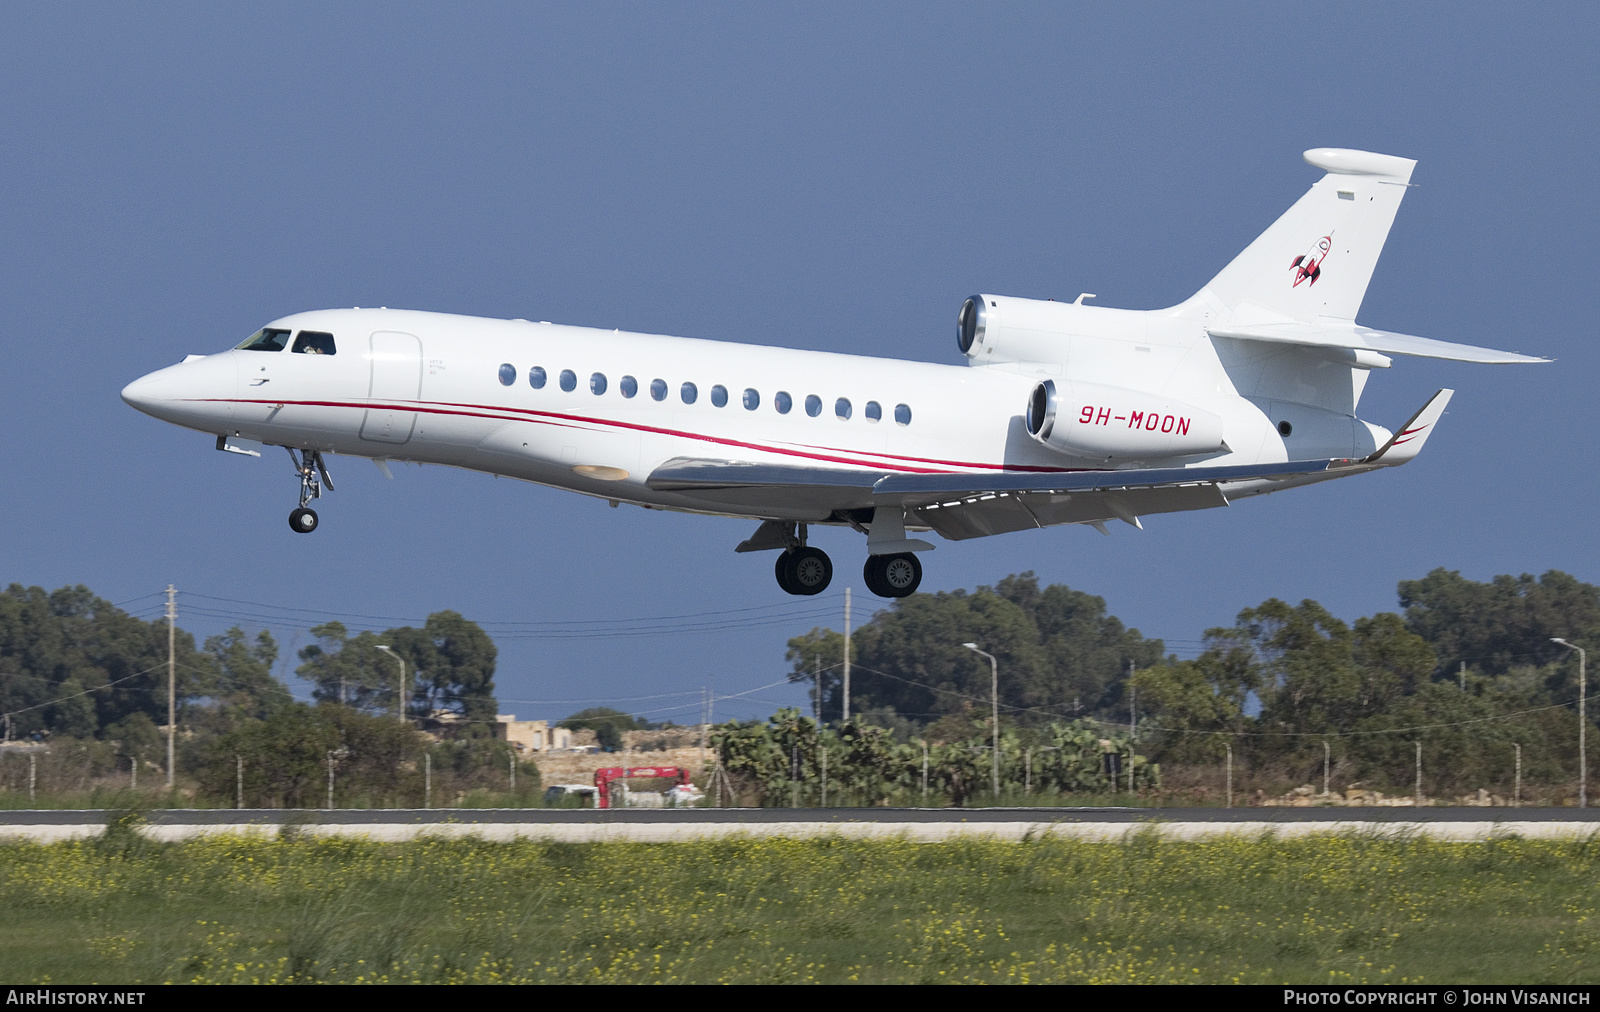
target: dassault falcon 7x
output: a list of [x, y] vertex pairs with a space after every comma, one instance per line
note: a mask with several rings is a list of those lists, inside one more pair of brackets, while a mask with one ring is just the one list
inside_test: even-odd
[[1441, 389], [1395, 432], [1356, 417], [1357, 405], [1371, 370], [1390, 368], [1393, 354], [1484, 363], [1540, 362], [1544, 359], [1366, 328], [1354, 320], [1415, 164], [1413, 160], [1357, 150], [1318, 148], [1303, 157], [1327, 174], [1198, 293], [1168, 310], [1132, 311], [1088, 305], [978, 294], [961, 304], [956, 331], [963, 367], [530, 322], [384, 309], [343, 309], [301, 313], [272, 322], [229, 351], [186, 359], [128, 384], [122, 399], [151, 416], [213, 435], [217, 449], [257, 457], [267, 445], [287, 448], [301, 489], [289, 528], [307, 534], [319, 525], [310, 503], [332, 486], [323, 454], [424, 463], [490, 472], [647, 508], [750, 518], [760, 524], [735, 551], [777, 550], [776, 581], [790, 594], [817, 594], [832, 580], [832, 562], [807, 540], [808, 524], [847, 525], [866, 536], [865, 584], [878, 596], [905, 597], [919, 586], [926, 530], [957, 540], [1062, 524], [1139, 526], [1144, 515], [1227, 506], [1233, 500], [1405, 463], [1420, 451], [1453, 392]]

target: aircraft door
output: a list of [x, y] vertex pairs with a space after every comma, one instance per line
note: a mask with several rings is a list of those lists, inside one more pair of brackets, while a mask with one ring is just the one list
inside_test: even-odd
[[405, 408], [419, 400], [422, 373], [421, 342], [416, 336], [406, 333], [381, 331], [372, 333], [370, 340], [370, 359], [371, 365], [369, 400], [375, 402], [398, 402], [391, 405], [375, 404], [367, 409], [360, 435], [365, 440], [402, 445], [410, 439], [415, 423], [415, 413]]

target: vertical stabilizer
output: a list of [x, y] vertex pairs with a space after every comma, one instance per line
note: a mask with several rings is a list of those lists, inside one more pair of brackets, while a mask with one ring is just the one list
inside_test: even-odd
[[1244, 325], [1289, 321], [1311, 322], [1323, 318], [1354, 320], [1414, 168], [1415, 160], [1349, 149], [1319, 148], [1304, 152], [1304, 160], [1328, 173], [1223, 270], [1200, 292], [1199, 299], [1225, 307], [1232, 323]]

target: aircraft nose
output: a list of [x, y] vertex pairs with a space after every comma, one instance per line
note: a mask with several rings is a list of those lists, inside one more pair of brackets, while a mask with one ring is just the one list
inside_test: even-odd
[[128, 405], [149, 414], [161, 399], [160, 373], [150, 373], [128, 384], [121, 390], [121, 397]]
[[225, 355], [194, 356], [182, 363], [152, 372], [129, 383], [121, 390], [121, 398], [131, 407], [157, 418], [179, 424], [205, 428], [218, 421], [226, 422], [229, 411], [228, 403], [234, 395], [237, 378], [234, 362]]

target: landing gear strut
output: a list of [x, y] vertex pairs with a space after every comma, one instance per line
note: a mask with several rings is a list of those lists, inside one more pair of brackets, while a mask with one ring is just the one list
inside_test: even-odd
[[300, 504], [289, 516], [289, 525], [296, 533], [310, 533], [317, 528], [319, 521], [316, 511], [307, 506], [308, 502], [321, 497], [321, 485], [325, 484], [329, 491], [333, 491], [334, 487], [320, 451], [304, 450], [297, 456], [295, 449], [286, 447], [301, 483]]
[[916, 591], [922, 578], [922, 567], [914, 554], [908, 552], [883, 555], [869, 555], [863, 570], [864, 581], [871, 592], [881, 597], [900, 598], [909, 596]]

